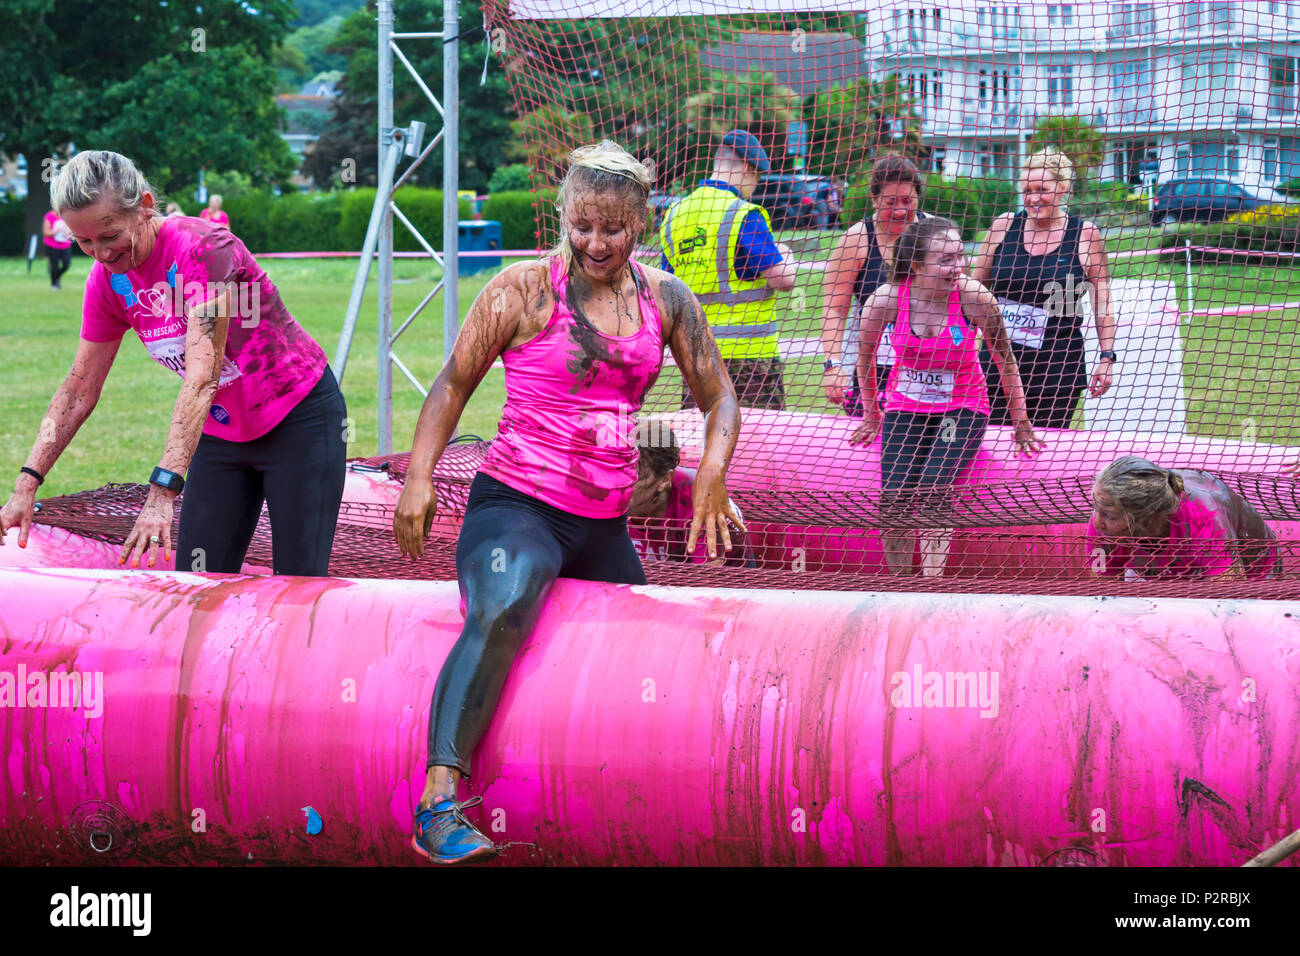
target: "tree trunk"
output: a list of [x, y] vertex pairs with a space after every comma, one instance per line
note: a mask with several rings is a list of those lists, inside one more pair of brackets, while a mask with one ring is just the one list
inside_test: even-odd
[[37, 238], [37, 253], [40, 254], [42, 243], [40, 239], [44, 214], [50, 210], [50, 183], [43, 180], [42, 175], [47, 167], [41, 161], [41, 157], [53, 155], [53, 151], [46, 149], [33, 149], [25, 146], [20, 149], [15, 147], [15, 153], [20, 152], [27, 158], [27, 196], [24, 225], [23, 255], [28, 255], [30, 251], [30, 240], [34, 234]]

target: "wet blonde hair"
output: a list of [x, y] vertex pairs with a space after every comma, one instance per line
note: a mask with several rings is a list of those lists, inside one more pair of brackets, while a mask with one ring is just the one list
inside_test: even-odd
[[1184, 490], [1184, 481], [1175, 471], [1163, 468], [1144, 458], [1129, 455], [1116, 459], [1099, 474], [1093, 488], [1094, 499], [1098, 493], [1105, 493], [1125, 516], [1130, 532], [1157, 515], [1171, 515], [1176, 511]]
[[563, 217], [567, 201], [579, 191], [592, 190], [603, 193], [613, 193], [641, 214], [643, 224], [649, 221], [649, 195], [653, 180], [647, 167], [620, 146], [609, 139], [599, 143], [580, 147], [569, 153], [570, 167], [558, 190], [557, 207], [561, 216], [561, 237], [549, 255], [560, 257], [566, 275], [572, 265], [572, 251]]
[[1026, 158], [1021, 177], [1022, 192], [1025, 179], [1032, 170], [1041, 169], [1048, 171], [1054, 180], [1065, 185], [1067, 197], [1072, 189], [1075, 175], [1073, 163], [1066, 154], [1054, 147], [1047, 147], [1042, 150], [1031, 154]]
[[[133, 212], [141, 209], [143, 194], [153, 192], [151, 185], [130, 159], [118, 153], [105, 150], [90, 150], [77, 153], [64, 165], [51, 185], [51, 202], [57, 212], [87, 208], [103, 198], [112, 198], [121, 212]], [[161, 218], [162, 214], [155, 205], [152, 216]]]

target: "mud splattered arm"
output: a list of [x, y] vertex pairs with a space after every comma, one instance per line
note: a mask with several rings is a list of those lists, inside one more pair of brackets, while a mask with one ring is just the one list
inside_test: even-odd
[[705, 531], [709, 557], [717, 557], [716, 539], [720, 533], [726, 551], [732, 547], [728, 524], [729, 520], [744, 531], [743, 520], [730, 501], [725, 484], [725, 476], [735, 449], [740, 427], [739, 405], [732, 384], [698, 301], [681, 280], [670, 276], [660, 285], [660, 296], [672, 324], [668, 342], [680, 371], [704, 414], [705, 445], [694, 485], [694, 515], [687, 544], [687, 553], [693, 552], [701, 528]]
[[435, 517], [437, 504], [432, 481], [433, 472], [472, 394], [503, 350], [509, 346], [527, 312], [528, 303], [539, 298], [540, 280], [538, 263], [527, 263], [506, 269], [486, 285], [471, 307], [449, 359], [434, 381], [423, 404], [416, 424], [407, 476], [394, 514], [394, 535], [402, 553], [418, 559], [423, 553], [423, 542]]

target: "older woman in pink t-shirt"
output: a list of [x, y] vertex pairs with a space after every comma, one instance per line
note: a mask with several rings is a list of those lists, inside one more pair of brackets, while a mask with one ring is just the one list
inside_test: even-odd
[[8, 528], [20, 526], [19, 546], [26, 546], [38, 486], [95, 406], [124, 334], [133, 331], [155, 361], [183, 379], [175, 403], [155, 410], [170, 419], [165, 447], [151, 477], [148, 497], [122, 549], [122, 561], [137, 566], [146, 550], [151, 567], [161, 551], [170, 560], [174, 500], [184, 487], [185, 506], [177, 539], [178, 566], [190, 571], [239, 572], [264, 502], [269, 508], [275, 573], [326, 575], [344, 481], [346, 408], [322, 349], [287, 311], [275, 286], [231, 231], [190, 217], [161, 218], [150, 185], [128, 158], [109, 151], [84, 151], [65, 165], [52, 187], [53, 203], [84, 252], [95, 260], [85, 286], [79, 347], [71, 370], [50, 403], [36, 441], [7, 504], [0, 511], [0, 542]]

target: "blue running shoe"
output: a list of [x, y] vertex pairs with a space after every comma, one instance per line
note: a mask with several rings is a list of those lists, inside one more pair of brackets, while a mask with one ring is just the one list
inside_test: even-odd
[[418, 810], [415, 818], [412, 848], [435, 864], [449, 865], [480, 862], [496, 857], [498, 851], [495, 843], [473, 826], [461, 811], [482, 803], [480, 795], [461, 803], [443, 797], [432, 807]]

